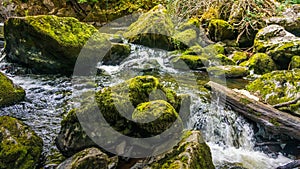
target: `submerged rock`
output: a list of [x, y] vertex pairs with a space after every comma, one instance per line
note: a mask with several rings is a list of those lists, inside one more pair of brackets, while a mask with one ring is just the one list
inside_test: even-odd
[[[281, 71], [275, 71], [263, 75], [259, 78], [252, 82], [248, 85], [246, 87], [247, 90], [259, 96], [266, 102], [269, 104], [273, 105], [290, 101], [295, 100], [298, 96], [299, 98], [300, 88], [300, 69], [294, 69], [289, 71], [285, 70]], [[298, 100], [295, 104], [291, 104], [281, 108], [281, 110], [283, 110], [291, 113], [300, 115], [300, 101]]]
[[256, 35], [254, 42], [254, 52], [257, 53], [265, 53], [269, 55], [281, 69], [287, 69], [292, 57], [295, 55], [299, 54], [300, 50], [300, 38], [299, 38], [292, 34], [288, 32], [282, 27], [278, 25], [271, 25], [259, 30], [259, 31]]
[[246, 67], [230, 65], [226, 65], [228, 66], [215, 66], [207, 68], [207, 72], [208, 72], [210, 76], [214, 76], [219, 77], [217, 76], [222, 76], [230, 78], [235, 78], [244, 77], [248, 75], [249, 73], [248, 69]]
[[61, 74], [69, 74], [73, 73], [74, 66], [80, 51], [89, 39], [89, 42], [86, 46], [84, 51], [85, 53], [83, 57], [80, 61], [86, 69], [90, 69], [90, 65], [95, 65], [96, 60], [100, 58], [96, 57], [97, 56], [105, 55], [110, 48], [110, 42], [103, 36], [97, 33], [97, 29], [90, 25], [78, 21], [77, 19], [69, 17], [60, 17], [49, 15], [44, 15], [40, 16], [33, 16], [9, 18], [5, 23], [5, 37], [6, 43], [5, 50], [10, 61], [16, 62], [24, 65], [32, 69], [34, 73]]
[[0, 168], [15, 169], [22, 169], [29, 168], [36, 169], [43, 149], [43, 142], [41, 138], [36, 135], [34, 131], [33, 131], [27, 126], [22, 122], [14, 118], [6, 116], [2, 116], [0, 119]]
[[158, 5], [146, 13], [141, 15], [138, 20], [129, 26], [127, 32], [124, 33], [124, 37], [128, 39], [129, 41], [130, 42], [143, 45], [150, 47], [160, 48], [169, 50], [173, 48], [172, 41], [170, 37], [174, 34], [175, 30], [174, 25], [172, 22], [170, 17], [167, 12], [166, 8], [161, 5]]
[[249, 70], [253, 70], [255, 74], [263, 74], [268, 73], [272, 71], [277, 69], [277, 67], [275, 63], [271, 58], [271, 57], [266, 54], [262, 53], [256, 53], [252, 57], [251, 56], [249, 60], [244, 62], [239, 65], [241, 66], [245, 66], [249, 68]]
[[68, 159], [66, 160], [57, 167], [57, 169], [102, 169], [107, 169], [111, 160], [108, 156], [108, 155], [100, 151], [99, 149], [95, 148], [89, 148], [87, 149], [86, 149], [77, 153]]
[[[126, 153], [126, 140], [119, 139], [120, 136], [116, 135], [112, 135], [108, 137], [104, 137], [103, 134], [108, 134], [110, 128], [117, 132], [127, 136], [139, 138], [149, 137], [158, 134], [161, 130], [169, 127], [177, 118], [179, 123], [176, 127], [180, 127], [180, 123], [182, 123], [178, 114], [185, 117], [184, 115], [189, 112], [189, 106], [185, 105], [186, 99], [185, 101], [172, 90], [164, 87], [158, 80], [158, 79], [152, 76], [138, 76], [112, 87], [105, 88], [86, 99], [92, 99], [96, 96], [96, 102], [83, 101], [82, 106], [69, 112], [63, 120], [61, 124], [61, 130], [56, 140], [57, 146], [62, 153], [67, 156], [70, 156], [77, 152], [89, 147], [98, 146], [92, 139], [101, 142], [101, 145], [104, 145], [113, 151]], [[141, 120], [149, 118], [159, 117], [151, 123], [145, 124], [138, 122]], [[99, 115], [100, 111], [107, 124], [99, 123]], [[83, 130], [82, 125], [89, 129], [92, 135], [87, 135], [86, 131]], [[140, 145], [137, 143], [140, 147], [147, 149], [147, 145]], [[116, 144], [119, 145], [124, 148], [116, 148]], [[158, 110], [162, 110], [161, 114], [157, 114]], [[156, 127], [152, 128], [148, 125], [155, 125]], [[118, 142], [115, 144], [109, 145], [113, 142]], [[181, 102], [184, 102], [183, 105], [181, 108]], [[169, 136], [172, 138], [176, 136]]]
[[180, 142], [169, 151], [163, 154], [159, 155], [155, 157], [152, 157], [148, 160], [144, 160], [140, 163], [146, 164], [145, 169], [162, 169], [160, 168], [169, 169], [213, 169], [215, 168], [212, 162], [212, 159], [210, 149], [207, 145], [202, 137], [201, 133], [198, 131], [186, 131], [183, 137], [181, 142]]
[[0, 107], [11, 105], [17, 102], [24, 100], [25, 96], [25, 91], [21, 87], [14, 84], [13, 83], [10, 79], [0, 72]]

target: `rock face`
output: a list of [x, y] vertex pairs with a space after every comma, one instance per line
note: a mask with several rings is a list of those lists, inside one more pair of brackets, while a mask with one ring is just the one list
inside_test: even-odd
[[[186, 102], [172, 90], [164, 87], [159, 83], [158, 79], [152, 76], [138, 76], [125, 82], [112, 87], [102, 89], [96, 93], [96, 96], [90, 96], [92, 97], [96, 97], [96, 104], [85, 104], [81, 107], [71, 111], [68, 114], [63, 120], [61, 124], [61, 130], [56, 140], [57, 146], [64, 155], [69, 156], [88, 147], [97, 146], [86, 133], [81, 126], [85, 121], [86, 118], [95, 119], [95, 122], [89, 122], [86, 124], [89, 128], [94, 133], [93, 140], [98, 139], [102, 142], [100, 143], [108, 146], [111, 141], [100, 134], [109, 127], [111, 127], [118, 132], [131, 137], [142, 138], [158, 134], [163, 129], [167, 129], [176, 119], [176, 124], [179, 128], [182, 124], [178, 111], [180, 113], [180, 117], [189, 112], [189, 105], [182, 106], [180, 102]], [[100, 112], [108, 124], [99, 124], [97, 112]], [[142, 121], [146, 120], [150, 118], [152, 122], [144, 126]], [[124, 140], [119, 140], [121, 148]], [[116, 144], [112, 145], [115, 152]], [[112, 138], [116, 141], [118, 136]], [[159, 119], [152, 121], [154, 117]], [[78, 116], [81, 119], [79, 124]], [[180, 106], [185, 107], [183, 110]], [[91, 127], [94, 125], [99, 127]]]
[[92, 35], [97, 32], [97, 29], [90, 25], [78, 21], [77, 19], [69, 17], [58, 17], [49, 15], [47, 16], [31, 16], [14, 18], [10, 18], [5, 24], [5, 35], [6, 45], [5, 50], [8, 55], [9, 60], [20, 63], [30, 68], [32, 68], [33, 72], [40, 73], [57, 74], [55, 73], [65, 74], [69, 74], [73, 73], [73, 69], [79, 53], [86, 42], [90, 39], [90, 44], [86, 47], [85, 52], [89, 54], [82, 59], [82, 63], [87, 65], [90, 63], [95, 63], [95, 59], [100, 59], [94, 56], [96, 50], [97, 53], [108, 51], [110, 48], [110, 42], [100, 34]]
[[130, 42], [139, 44], [151, 47], [166, 49], [168, 50], [173, 49], [171, 37], [174, 34], [175, 30], [174, 25], [172, 22], [170, 17], [167, 12], [166, 8], [161, 5], [158, 5], [146, 13], [141, 15], [137, 21], [130, 25], [127, 31], [124, 35], [124, 37], [128, 39], [129, 41]]
[[43, 146], [43, 142], [41, 138], [36, 135], [31, 129], [20, 121], [14, 118], [6, 116], [2, 116], [0, 119], [0, 168], [7, 168], [7, 169], [11, 168], [15, 169], [36, 168], [42, 153]]
[[277, 69], [277, 67], [275, 63], [267, 54], [261, 53], [257, 53], [252, 56], [251, 56], [249, 60], [244, 62], [239, 65], [244, 66], [245, 66], [249, 68], [249, 70], [253, 70], [255, 74], [263, 74], [268, 73], [272, 71]]
[[107, 169], [110, 162], [110, 160], [108, 156], [104, 153], [99, 150], [100, 149], [94, 148], [89, 148], [77, 153], [68, 159], [66, 160], [57, 167], [57, 169], [96, 169], [94, 168], [101, 169]]
[[278, 25], [271, 25], [259, 30], [259, 31], [256, 36], [254, 42], [254, 52], [256, 53], [260, 52], [261, 53], [265, 53], [269, 55], [281, 69], [287, 69], [292, 57], [295, 55], [299, 54], [300, 50], [300, 38], [299, 38], [292, 34], [288, 32], [282, 27]]
[[19, 86], [13, 84], [12, 80], [11, 80], [5, 76], [5, 75], [0, 72], [0, 107], [7, 106], [15, 103], [24, 99], [25, 97], [25, 93], [24, 89], [23, 89]]
[[[274, 71], [270, 73], [265, 74], [251, 83], [247, 86], [246, 87], [247, 90], [258, 95], [266, 102], [272, 105], [273, 105], [290, 101], [295, 100], [298, 96], [299, 98], [300, 88], [300, 69], [292, 69], [294, 70], [286, 71]], [[283, 111], [287, 111], [293, 114], [300, 114], [300, 101], [296, 102], [296, 103], [288, 105], [285, 107], [279, 108]]]
[[173, 149], [168, 152], [158, 156], [153, 157], [149, 160], [141, 161], [143, 163], [148, 165], [144, 169], [162, 169], [160, 168], [169, 169], [213, 169], [215, 168], [212, 162], [212, 159], [210, 149], [205, 142], [202, 137], [201, 133], [198, 131], [187, 131], [184, 136], [181, 142], [176, 145]]

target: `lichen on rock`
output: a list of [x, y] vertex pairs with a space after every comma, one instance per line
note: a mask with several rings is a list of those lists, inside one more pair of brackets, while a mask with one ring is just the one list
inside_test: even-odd
[[262, 53], [257, 53], [252, 56], [251, 56], [249, 60], [244, 62], [240, 64], [240, 66], [244, 66], [249, 68], [249, 70], [253, 70], [255, 74], [263, 74], [268, 73], [277, 69], [277, 67], [275, 63], [272, 59], [271, 57], [266, 54]]

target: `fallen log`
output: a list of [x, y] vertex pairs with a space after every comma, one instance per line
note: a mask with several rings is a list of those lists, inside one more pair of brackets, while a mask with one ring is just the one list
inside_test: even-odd
[[258, 101], [256, 101], [240, 93], [234, 91], [224, 86], [211, 81], [206, 84], [206, 87], [210, 88], [214, 94], [213, 96], [217, 95], [219, 100], [224, 102], [225, 104], [229, 106], [235, 111], [241, 114], [247, 118], [251, 120], [264, 126], [269, 133], [278, 134], [285, 134], [293, 138], [300, 140], [300, 118], [292, 115], [285, 112], [280, 111], [276, 109], [271, 106]]

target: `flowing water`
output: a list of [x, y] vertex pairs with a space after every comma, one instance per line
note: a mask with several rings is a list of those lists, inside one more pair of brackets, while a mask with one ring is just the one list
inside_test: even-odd
[[[253, 126], [242, 117], [225, 106], [217, 99], [211, 102], [209, 100], [209, 95], [202, 85], [210, 79], [205, 72], [185, 70], [176, 70], [172, 68], [169, 62], [171, 56], [166, 51], [148, 48], [136, 45], [132, 45], [132, 54], [118, 66], [111, 66], [99, 65], [100, 75], [96, 78], [99, 88], [114, 85], [137, 75], [151, 74], [159, 77], [163, 84], [174, 89], [179, 93], [191, 94], [192, 100], [190, 120], [186, 124], [188, 128], [199, 129], [202, 131], [203, 135], [211, 149], [214, 163], [218, 168], [228, 164], [243, 164], [244, 167], [251, 169], [271, 169], [291, 161], [292, 160], [279, 154], [277, 157], [271, 157], [259, 151], [255, 151], [255, 140]], [[84, 85], [72, 85], [72, 78], [63, 76], [37, 75], [29, 74], [27, 70], [13, 66], [7, 62], [3, 61], [0, 65], [1, 70], [7, 74], [15, 83], [22, 86], [26, 91], [26, 100], [18, 104], [8, 107], [0, 109], [0, 115], [9, 115], [20, 119], [33, 128], [44, 141], [44, 149], [45, 155], [49, 155], [54, 148], [55, 150], [54, 140], [60, 128], [60, 122], [63, 116], [70, 108], [70, 99], [74, 96], [73, 89], [90, 89], [92, 86]], [[227, 81], [227, 86], [242, 88], [245, 84], [245, 80], [236, 80], [231, 82]], [[219, 79], [221, 82], [226, 83], [226, 79]]]

